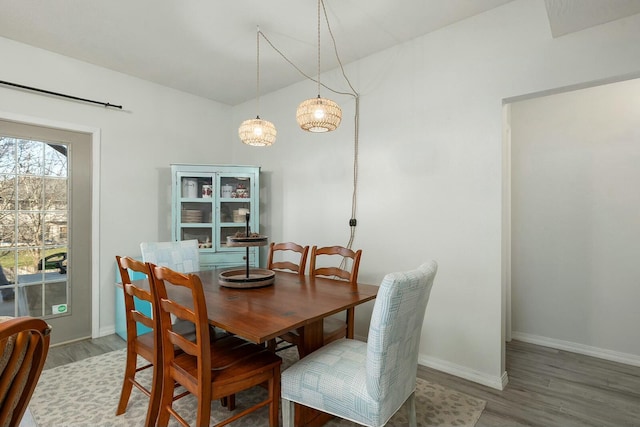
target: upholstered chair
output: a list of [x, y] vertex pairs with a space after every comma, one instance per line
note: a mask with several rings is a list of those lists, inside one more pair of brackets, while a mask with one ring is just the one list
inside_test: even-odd
[[411, 271], [387, 274], [382, 281], [374, 306], [367, 343], [351, 339], [341, 339], [324, 346], [294, 364], [282, 373], [281, 389], [283, 420], [284, 426], [294, 426], [294, 402], [364, 425], [375, 427], [384, 425], [408, 399], [410, 425], [416, 426], [414, 391], [416, 386], [417, 360], [421, 333], [426, 307], [437, 268], [436, 261], [430, 261]]
[[201, 270], [200, 267], [198, 241], [194, 239], [193, 240], [158, 242], [142, 242], [140, 245], [143, 261], [151, 263], [155, 265], [164, 266], [176, 271], [183, 273], [189, 273]]

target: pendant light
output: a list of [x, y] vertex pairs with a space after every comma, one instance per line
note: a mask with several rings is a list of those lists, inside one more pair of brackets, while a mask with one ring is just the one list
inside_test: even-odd
[[258, 26], [257, 31], [257, 83], [256, 87], [257, 111], [258, 109], [256, 118], [243, 121], [239, 128], [238, 133], [242, 142], [248, 145], [255, 146], [270, 146], [275, 142], [276, 136], [276, 129], [272, 122], [260, 118], [259, 114], [260, 84], [260, 31]]
[[317, 79], [318, 87], [318, 96], [304, 101], [299, 105], [296, 114], [296, 118], [299, 125], [303, 130], [317, 133], [331, 131], [335, 130], [340, 125], [342, 114], [341, 108], [333, 101], [320, 96], [320, 23], [320, 12], [321, 0], [318, 0], [318, 18], [317, 22], [318, 26], [318, 75]]

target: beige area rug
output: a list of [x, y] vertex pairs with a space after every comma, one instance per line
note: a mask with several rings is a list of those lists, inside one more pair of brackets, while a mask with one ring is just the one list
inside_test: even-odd
[[[119, 350], [55, 368], [43, 371], [29, 406], [38, 427], [123, 426], [144, 426], [148, 398], [134, 388], [126, 413], [120, 416], [115, 415], [125, 363], [125, 350]], [[484, 401], [426, 381], [418, 379], [416, 395], [417, 422], [419, 426], [475, 426], [485, 406]], [[266, 390], [258, 387], [236, 395], [236, 412], [265, 397]], [[267, 426], [267, 407], [235, 422], [230, 426]], [[196, 400], [190, 395], [173, 404], [191, 424], [195, 422], [195, 416]], [[229, 416], [229, 412], [216, 401], [212, 403], [211, 425]], [[406, 408], [401, 408], [389, 422], [388, 426], [407, 426]], [[292, 363], [297, 356], [294, 348], [281, 353], [284, 369]], [[339, 427], [357, 425], [348, 421], [335, 419], [326, 426]], [[138, 376], [150, 382], [151, 375], [148, 369]], [[173, 418], [170, 425], [178, 425]]]

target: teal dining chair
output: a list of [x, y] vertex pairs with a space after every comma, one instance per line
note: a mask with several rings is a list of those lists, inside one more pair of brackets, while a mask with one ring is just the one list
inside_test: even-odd
[[352, 339], [341, 339], [324, 346], [295, 363], [282, 373], [281, 387], [283, 422], [285, 427], [294, 426], [294, 402], [360, 424], [373, 427], [384, 426], [407, 400], [409, 405], [409, 425], [416, 426], [415, 397], [418, 353], [422, 326], [429, 296], [437, 270], [437, 262], [430, 261], [411, 271], [386, 274], [382, 282], [375, 301], [367, 342], [363, 342]]
[[[180, 273], [193, 273], [200, 270], [199, 243], [197, 239], [190, 240], [155, 242], [142, 242], [140, 245], [143, 262], [165, 267]], [[227, 335], [227, 332], [210, 325], [212, 337], [216, 338]], [[233, 400], [229, 407], [233, 409], [234, 405]], [[175, 323], [176, 319], [172, 317]]]

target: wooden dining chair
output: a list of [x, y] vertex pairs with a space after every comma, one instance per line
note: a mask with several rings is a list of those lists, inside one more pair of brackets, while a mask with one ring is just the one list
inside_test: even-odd
[[[309, 275], [313, 277], [322, 276], [344, 280], [349, 286], [356, 286], [360, 261], [362, 250], [355, 251], [341, 246], [321, 247], [313, 246], [311, 252]], [[354, 332], [354, 308], [346, 310], [345, 321], [335, 317], [328, 317], [323, 320], [323, 345], [344, 337], [353, 338]], [[300, 344], [303, 340], [304, 329], [300, 328], [289, 332], [277, 337], [281, 340], [297, 346], [299, 358], [307, 356]], [[327, 263], [322, 263], [321, 267], [317, 260], [320, 256], [326, 257], [328, 261], [333, 261], [336, 266], [326, 267]], [[288, 347], [276, 343], [275, 347], [270, 341], [268, 348], [278, 351]]]
[[[313, 246], [311, 252], [309, 272], [310, 276], [315, 277], [317, 276], [335, 278], [346, 281], [349, 285], [356, 286], [362, 250], [355, 251], [345, 247], [339, 246], [319, 247]], [[324, 318], [324, 345], [343, 337], [352, 339], [354, 335], [354, 309], [351, 308], [346, 311], [346, 320], [342, 321], [333, 317]], [[321, 262], [318, 261], [322, 258]]]
[[[136, 300], [145, 301], [151, 305], [152, 316], [156, 317], [156, 311], [151, 292], [134, 285], [130, 279], [129, 270], [145, 275], [151, 287], [149, 268], [147, 264], [128, 257], [115, 256], [122, 282], [125, 307], [125, 316], [127, 343], [127, 350], [124, 377], [120, 397], [115, 415], [120, 415], [125, 412], [134, 386], [149, 398], [146, 425], [152, 425], [158, 412], [160, 394], [153, 387], [157, 379], [158, 369], [153, 368], [160, 365], [159, 355], [156, 349], [159, 342], [159, 331], [153, 318], [136, 309]], [[151, 385], [144, 385], [136, 379], [136, 373], [148, 369], [153, 369], [153, 379]], [[145, 326], [149, 332], [138, 334], [139, 324]], [[137, 365], [138, 356], [145, 360], [144, 364], [139, 367]]]
[[[160, 400], [160, 392], [152, 386], [158, 381], [157, 375], [163, 374], [155, 367], [162, 366], [162, 354], [159, 349], [160, 335], [158, 324], [154, 319], [158, 318], [156, 313], [157, 308], [150, 290], [143, 289], [133, 284], [128, 271], [140, 273], [147, 277], [150, 289], [153, 283], [150, 279], [150, 273], [148, 264], [129, 257], [116, 256], [117, 265], [121, 276], [125, 305], [125, 317], [127, 333], [127, 352], [124, 378], [117, 408], [116, 415], [120, 415], [125, 412], [134, 386], [149, 398], [149, 402], [146, 425], [153, 425], [157, 416]], [[195, 326], [190, 322], [178, 321], [174, 327], [177, 332], [191, 340], [195, 340]], [[144, 385], [136, 379], [136, 373], [148, 369], [153, 369], [151, 385]], [[152, 318], [136, 308], [136, 300], [145, 301], [151, 305]], [[137, 365], [138, 355], [146, 361], [141, 367]], [[139, 333], [139, 324], [146, 326], [145, 333]]]
[[[120, 415], [125, 412], [134, 386], [149, 398], [146, 425], [152, 425], [157, 417], [160, 401], [160, 391], [153, 388], [162, 372], [155, 367], [162, 366], [162, 353], [160, 347], [161, 337], [157, 313], [157, 307], [151, 292], [153, 282], [150, 278], [149, 264], [127, 257], [116, 256], [117, 265], [121, 276], [125, 303], [125, 319], [127, 331], [127, 350], [125, 370], [121, 393], [117, 408], [116, 415]], [[191, 341], [195, 341], [195, 326], [189, 322], [177, 320], [173, 326], [175, 331]], [[140, 273], [147, 277], [150, 290], [143, 289], [133, 284], [129, 271]], [[136, 373], [147, 369], [153, 369], [151, 385], [144, 385], [136, 379]], [[136, 308], [137, 301], [144, 301], [151, 305], [152, 318]], [[231, 395], [222, 399], [221, 403], [230, 410], [235, 409], [235, 396]], [[212, 330], [212, 339], [219, 339], [227, 335]], [[140, 366], [137, 365], [138, 355], [146, 362]], [[147, 328], [139, 328], [142, 324]], [[173, 351], [181, 351], [174, 347]], [[141, 329], [146, 332], [140, 333]]]
[[[229, 335], [221, 339], [211, 341], [207, 310], [203, 288], [199, 277], [194, 274], [182, 274], [165, 267], [150, 265], [151, 275], [154, 283], [153, 290], [158, 309], [163, 351], [163, 386], [157, 425], [163, 427], [168, 425], [170, 417], [174, 417], [182, 426], [188, 426], [187, 421], [173, 407], [172, 402], [189, 394], [197, 397], [196, 426], [206, 426], [210, 424], [211, 401], [248, 389], [254, 386], [266, 384], [268, 391], [266, 399], [231, 416], [217, 425], [225, 425], [265, 406], [269, 405], [269, 426], [276, 427], [279, 422], [280, 375], [281, 359], [265, 347], [246, 341], [236, 336]], [[189, 341], [175, 331], [171, 322], [171, 315], [196, 325], [196, 342]], [[168, 288], [176, 291], [181, 288], [190, 295], [179, 301], [169, 298]], [[186, 390], [174, 397], [173, 392], [174, 383], [181, 386]], [[173, 344], [183, 351], [178, 354], [171, 350]]]
[[[307, 256], [309, 251], [309, 246], [302, 246], [293, 242], [288, 242], [276, 243], [272, 242], [269, 247], [267, 265], [267, 269], [293, 272], [304, 276], [306, 269]], [[296, 346], [299, 340], [299, 333], [294, 331], [268, 341], [267, 346], [271, 351], [278, 352]], [[298, 260], [296, 264], [293, 259], [297, 256]]]
[[19, 426], [24, 415], [43, 368], [49, 350], [51, 328], [44, 320], [28, 316], [18, 317], [2, 316], [0, 320], [0, 426]]
[[[288, 271], [296, 272], [301, 275], [305, 275], [307, 257], [309, 250], [309, 246], [302, 246], [293, 242], [288, 242], [276, 243], [272, 242], [269, 247], [267, 266], [267, 269], [273, 270]], [[299, 255], [298, 263], [296, 263], [287, 259], [277, 259], [277, 253], [280, 252], [284, 255], [297, 254]]]

